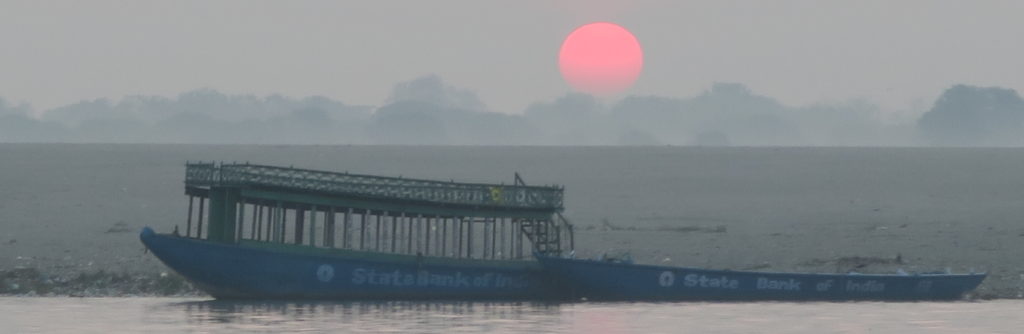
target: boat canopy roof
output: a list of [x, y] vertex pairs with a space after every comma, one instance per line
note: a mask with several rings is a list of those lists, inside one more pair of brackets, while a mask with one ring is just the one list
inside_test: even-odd
[[186, 187], [206, 188], [211, 187], [225, 187], [271, 189], [293, 192], [340, 196], [378, 201], [411, 202], [446, 206], [479, 207], [506, 210], [563, 211], [563, 186], [536, 186], [472, 183], [377, 176], [251, 164], [199, 162], [186, 162]]

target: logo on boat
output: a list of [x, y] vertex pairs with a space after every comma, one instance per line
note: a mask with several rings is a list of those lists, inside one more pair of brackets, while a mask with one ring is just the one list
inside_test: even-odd
[[670, 271], [664, 271], [659, 277], [659, 282], [660, 286], [665, 287], [669, 287], [673, 285], [675, 279], [674, 274]]
[[332, 280], [334, 276], [334, 271], [333, 267], [327, 264], [323, 264], [318, 267], [316, 274], [318, 279], [322, 282], [328, 282]]

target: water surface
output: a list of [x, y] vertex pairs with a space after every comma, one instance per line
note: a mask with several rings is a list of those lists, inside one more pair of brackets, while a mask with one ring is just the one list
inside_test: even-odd
[[4, 333], [181, 333], [292, 332], [499, 333], [885, 333], [1017, 333], [1024, 324], [1020, 314], [1024, 301], [887, 303], [873, 302], [827, 303], [585, 303], [563, 304], [485, 302], [230, 302], [193, 299], [153, 298], [28, 298], [0, 297], [0, 321]]

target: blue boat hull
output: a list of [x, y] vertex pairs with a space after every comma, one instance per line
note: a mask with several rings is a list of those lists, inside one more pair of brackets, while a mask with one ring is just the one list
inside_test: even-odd
[[976, 288], [985, 278], [986, 274], [927, 274], [905, 275], [829, 274], [774, 273], [695, 269], [691, 268], [643, 265], [547, 257], [537, 257], [545, 269], [572, 298], [586, 298], [592, 300], [852, 300], [945, 300], [962, 298], [963, 294]]
[[553, 285], [537, 262], [531, 261], [493, 261], [435, 258], [377, 253], [320, 249], [311, 247], [261, 243], [228, 244], [155, 233], [148, 227], [140, 233], [140, 239], [151, 252], [169, 267], [215, 298], [224, 299], [353, 299], [363, 300], [382, 299], [459, 299], [532, 300], [558, 298]]

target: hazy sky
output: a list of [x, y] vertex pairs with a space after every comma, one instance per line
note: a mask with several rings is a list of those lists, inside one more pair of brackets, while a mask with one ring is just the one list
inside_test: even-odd
[[908, 0], [796, 1], [316, 1], [3, 1], [0, 7], [0, 96], [14, 103], [28, 102], [39, 110], [100, 97], [118, 98], [131, 94], [172, 96], [197, 88], [214, 88], [228, 93], [259, 94], [281, 93], [293, 96], [323, 95], [354, 104], [381, 105], [395, 83], [433, 72], [454, 85], [474, 90], [493, 111], [520, 113], [530, 103], [559, 96], [570, 90], [558, 73], [557, 56], [561, 40], [577, 26], [594, 21], [613, 21], [633, 31], [645, 50], [645, 68], [630, 94], [694, 96], [718, 81], [745, 83], [754, 91], [794, 105], [865, 97], [891, 110], [926, 109], [944, 88], [956, 83], [1024, 89], [1024, 22], [1024, 1], [912, 1]]

